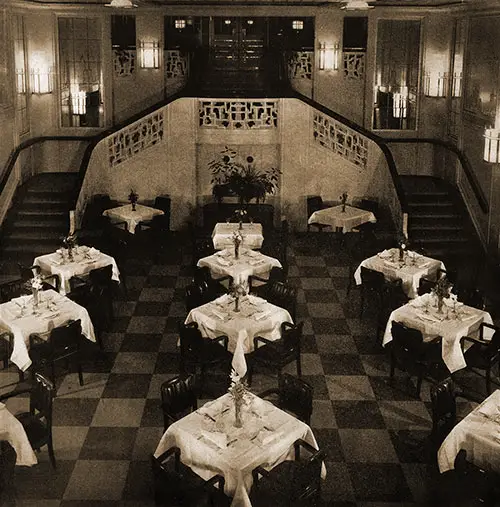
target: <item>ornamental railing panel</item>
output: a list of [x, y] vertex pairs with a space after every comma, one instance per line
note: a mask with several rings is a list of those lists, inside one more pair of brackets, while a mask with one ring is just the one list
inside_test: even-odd
[[314, 141], [324, 147], [360, 167], [365, 168], [367, 164], [368, 152], [368, 140], [359, 133], [334, 119], [319, 112], [315, 112], [313, 122], [313, 131]]
[[115, 76], [120, 77], [126, 77], [131, 76], [135, 72], [136, 60], [136, 51], [134, 50], [115, 49], [113, 52], [113, 58], [114, 72]]
[[299, 51], [295, 52], [290, 52], [288, 58], [288, 69], [289, 79], [303, 79], [312, 80], [313, 68], [313, 52], [307, 51]]
[[276, 129], [278, 125], [278, 102], [275, 100], [250, 100], [244, 101], [222, 100], [200, 100], [199, 105], [199, 127], [204, 128], [246, 130], [269, 129]]
[[365, 52], [343, 52], [343, 64], [344, 76], [349, 79], [362, 79], [364, 75], [365, 69]]
[[187, 75], [187, 71], [188, 65], [187, 56], [179, 50], [165, 50], [164, 56], [165, 66], [165, 76], [167, 79], [182, 78]]
[[162, 109], [147, 116], [114, 134], [110, 136], [108, 140], [109, 162], [110, 167], [116, 166], [129, 159], [148, 148], [157, 144], [164, 139], [164, 110]]

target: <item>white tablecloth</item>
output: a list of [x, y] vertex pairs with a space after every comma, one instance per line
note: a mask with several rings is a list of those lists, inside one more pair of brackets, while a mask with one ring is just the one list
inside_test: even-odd
[[349, 232], [352, 229], [364, 223], [369, 222], [376, 223], [376, 216], [371, 212], [347, 205], [345, 207], [345, 212], [342, 211], [342, 205], [337, 206], [315, 211], [308, 219], [308, 224], [320, 224], [330, 226], [334, 228], [341, 228], [343, 233]]
[[131, 203], [120, 207], [105, 210], [103, 213], [104, 216], [108, 216], [112, 221], [127, 221], [128, 231], [134, 235], [137, 224], [142, 221], [149, 221], [155, 216], [164, 214], [165, 213], [161, 210], [147, 206], [136, 204], [136, 210], [133, 212]]
[[225, 275], [230, 275], [235, 283], [247, 285], [249, 275], [258, 275], [262, 277], [267, 278], [272, 267], [282, 267], [281, 263], [276, 259], [265, 255], [259, 252], [245, 248], [240, 248], [239, 257], [236, 261], [234, 254], [234, 248], [228, 248], [220, 251], [213, 255], [200, 259], [197, 265], [201, 267], [208, 266], [212, 274], [218, 277]]
[[191, 310], [184, 323], [197, 322], [204, 337], [215, 338], [221, 335], [227, 335], [229, 339], [228, 349], [234, 353], [238, 345], [246, 353], [253, 351], [253, 338], [258, 335], [271, 340], [278, 340], [281, 336], [281, 322], [293, 322], [288, 311], [270, 303], [261, 298], [251, 295], [240, 298], [239, 312], [234, 311], [234, 299], [227, 294], [213, 301]]
[[500, 473], [500, 390], [496, 390], [485, 400], [453, 428], [442, 444], [438, 452], [438, 465], [441, 473], [445, 472], [454, 468], [454, 460], [461, 448], [467, 451], [467, 459], [480, 467]]
[[401, 279], [404, 292], [410, 298], [417, 298], [419, 283], [422, 277], [434, 277], [439, 269], [445, 270], [445, 266], [441, 261], [426, 257], [414, 252], [406, 252], [403, 261], [399, 261], [399, 249], [394, 248], [377, 254], [362, 261], [360, 265], [356, 270], [354, 274], [355, 281], [357, 285], [361, 285], [361, 266], [383, 273], [386, 279], [391, 281]]
[[239, 223], [217, 223], [213, 231], [212, 236], [214, 248], [218, 250], [226, 248], [234, 248], [233, 237], [233, 233], [238, 230], [241, 234], [243, 238], [242, 246], [253, 249], [257, 249], [261, 248], [263, 241], [263, 234], [262, 225], [259, 223], [244, 223], [241, 231], [239, 228]]
[[[53, 290], [39, 292], [40, 301], [38, 309], [39, 315], [33, 314], [33, 305], [32, 296], [22, 296], [0, 305], [0, 327], [10, 330], [14, 337], [14, 346], [10, 360], [24, 372], [32, 363], [28, 351], [30, 333], [47, 333], [51, 321], [56, 328], [71, 319], [76, 320], [81, 318], [82, 333], [87, 339], [96, 342], [93, 325], [86, 309], [66, 297], [59, 294]], [[23, 317], [21, 315], [23, 302], [26, 306]]]
[[[217, 474], [224, 475], [226, 495], [233, 496], [232, 507], [250, 507], [251, 503], [248, 495], [252, 485], [252, 470], [259, 465], [269, 469], [288, 459], [293, 459], [293, 443], [300, 437], [317, 449], [318, 446], [310, 427], [306, 424], [249, 392], [249, 402], [243, 409], [243, 428], [234, 428], [234, 405], [230, 395], [226, 394], [174, 423], [167, 430], [162, 437], [155, 452], [156, 458], [174, 445], [181, 449], [181, 461], [204, 479], [207, 480]], [[323, 465], [322, 476], [326, 477], [326, 470]]]
[[37, 463], [37, 458], [30, 444], [26, 433], [21, 423], [7, 408], [4, 404], [0, 402], [0, 440], [4, 440], [8, 441], [17, 453], [16, 465], [25, 466], [31, 466]]
[[[387, 324], [383, 339], [384, 346], [392, 340], [391, 328], [393, 321], [401, 322], [407, 326], [421, 331], [425, 340], [437, 336], [442, 336], [442, 358], [451, 373], [466, 367], [465, 361], [461, 346], [460, 339], [465, 336], [471, 336], [477, 331], [482, 322], [493, 324], [490, 314], [481, 310], [458, 303], [456, 313], [451, 306], [450, 300], [445, 300], [442, 314], [438, 314], [434, 294], [424, 294], [392, 312]], [[494, 331], [485, 327], [483, 338], [490, 341]]]
[[119, 282], [119, 273], [117, 265], [114, 258], [98, 250], [84, 246], [77, 246], [73, 251], [73, 261], [69, 261], [66, 255], [63, 257], [57, 252], [40, 256], [35, 258], [33, 264], [39, 266], [44, 274], [56, 274], [60, 277], [61, 284], [59, 292], [63, 295], [71, 291], [69, 281], [72, 276], [84, 275], [95, 269], [111, 264], [113, 268], [112, 279]]

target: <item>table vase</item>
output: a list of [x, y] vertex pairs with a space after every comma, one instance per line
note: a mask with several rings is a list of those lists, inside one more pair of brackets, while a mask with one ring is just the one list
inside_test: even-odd
[[33, 287], [32, 289], [33, 301], [33, 307], [36, 308], [38, 307], [39, 301], [39, 291], [38, 289]]
[[405, 252], [403, 248], [399, 248], [399, 260], [401, 263], [404, 259], [404, 254]]
[[136, 203], [134, 202], [131, 203], [132, 207], [132, 211], [136, 211]]
[[437, 304], [437, 313], [443, 313], [443, 302], [444, 298], [439, 296], [438, 295]]
[[346, 210], [346, 204], [344, 203], [342, 203], [342, 210], [340, 211], [345, 212]]
[[234, 399], [235, 409], [235, 417], [234, 426], [240, 429], [243, 425], [241, 411], [242, 413], [242, 400], [241, 400], [237, 398]]
[[242, 230], [243, 228], [243, 223], [240, 219], [239, 224], [239, 230]]
[[235, 312], [239, 312], [240, 311], [239, 306], [239, 296], [236, 296], [235, 299], [235, 305], [234, 310]]
[[237, 261], [239, 258], [239, 243], [237, 242], [236, 241], [235, 246], [234, 252], [235, 258]]

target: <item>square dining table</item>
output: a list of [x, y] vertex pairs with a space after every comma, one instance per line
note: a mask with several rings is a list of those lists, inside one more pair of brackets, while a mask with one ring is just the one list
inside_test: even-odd
[[60, 281], [60, 294], [65, 295], [71, 291], [69, 279], [74, 276], [86, 275], [92, 270], [112, 264], [112, 279], [118, 282], [120, 281], [118, 268], [114, 258], [92, 247], [84, 246], [78, 246], [73, 249], [73, 260], [69, 259], [65, 248], [55, 252], [34, 258], [33, 264], [39, 266], [43, 274], [58, 274]]
[[[228, 393], [220, 397], [170, 425], [162, 437], [154, 453], [156, 457], [175, 445], [181, 449], [181, 461], [206, 481], [217, 474], [223, 475], [225, 482], [225, 493], [234, 498], [230, 507], [251, 507], [249, 493], [253, 484], [252, 470], [259, 465], [269, 469], [288, 459], [293, 459], [293, 444], [298, 439], [302, 439], [317, 449], [318, 445], [311, 429], [308, 425], [270, 403], [248, 392], [247, 404], [243, 407], [243, 425], [240, 429], [234, 426], [234, 402]], [[326, 470], [323, 464], [322, 477], [326, 477]]]
[[239, 311], [236, 313], [234, 298], [226, 294], [213, 301], [192, 309], [185, 320], [185, 324], [196, 321], [203, 336], [214, 338], [223, 335], [228, 336], [228, 350], [235, 353], [238, 348], [245, 354], [253, 352], [253, 338], [258, 335], [273, 341], [281, 338], [281, 324], [285, 322], [294, 323], [287, 310], [272, 304], [257, 296], [249, 295], [241, 297], [239, 303]]
[[358, 286], [362, 283], [361, 276], [361, 266], [383, 273], [386, 279], [390, 281], [401, 279], [403, 290], [408, 297], [412, 299], [417, 297], [420, 279], [424, 277], [436, 277], [438, 270], [445, 270], [445, 266], [441, 261], [427, 257], [411, 251], [406, 251], [402, 260], [399, 259], [399, 249], [393, 248], [379, 253], [362, 261], [356, 270], [354, 274], [355, 281]]
[[454, 468], [454, 461], [458, 453], [462, 449], [466, 450], [468, 460], [485, 469], [500, 473], [500, 390], [496, 390], [453, 428], [443, 442], [438, 451], [438, 461], [439, 471], [443, 473]]
[[[428, 293], [416, 298], [392, 312], [388, 321], [383, 338], [383, 346], [387, 345], [392, 339], [391, 329], [393, 321], [401, 322], [407, 326], [421, 331], [425, 340], [438, 336], [442, 336], [442, 358], [451, 373], [467, 367], [461, 345], [461, 338], [465, 336], [472, 336], [477, 332], [482, 322], [492, 324], [492, 319], [489, 313], [460, 303], [456, 303], [448, 298], [444, 300], [443, 313], [438, 313], [436, 299], [433, 294]], [[485, 327], [483, 336], [484, 340], [491, 340], [494, 331]]]
[[76, 320], [81, 318], [82, 334], [91, 341], [96, 341], [93, 325], [86, 309], [68, 298], [51, 289], [39, 292], [39, 304], [34, 308], [33, 301], [33, 296], [22, 296], [0, 305], [0, 328], [9, 330], [13, 333], [14, 341], [13, 349], [10, 360], [23, 372], [30, 366], [32, 362], [29, 356], [29, 337], [31, 333], [45, 334], [53, 327], [58, 327], [71, 319]]
[[345, 205], [345, 212], [342, 204], [337, 206], [331, 207], [319, 210], [312, 213], [308, 220], [308, 224], [319, 224], [329, 226], [345, 233], [349, 232], [354, 228], [368, 222], [374, 223], [377, 221], [373, 212], [354, 207], [355, 206]]
[[232, 247], [234, 249], [233, 238], [233, 233], [239, 231], [243, 239], [242, 246], [252, 249], [257, 249], [261, 248], [264, 239], [262, 225], [259, 223], [243, 223], [241, 231], [239, 228], [239, 223], [217, 223], [212, 233], [212, 238], [215, 250], [219, 250]]
[[208, 266], [211, 272], [216, 278], [221, 276], [230, 275], [235, 283], [248, 286], [248, 277], [252, 275], [259, 275], [260, 277], [267, 278], [272, 267], [282, 267], [281, 263], [277, 259], [263, 254], [257, 251], [246, 248], [240, 248], [238, 259], [235, 258], [234, 252], [234, 248], [227, 248], [217, 252], [210, 256], [202, 258], [197, 263], [198, 267]]
[[8, 441], [15, 451], [17, 455], [16, 460], [16, 465], [21, 466], [31, 466], [37, 464], [37, 458], [32, 448], [27, 435], [22, 424], [8, 409], [6, 405], [0, 402], [0, 441], [3, 440]]
[[140, 221], [150, 221], [155, 216], [164, 214], [163, 210], [158, 209], [140, 204], [136, 204], [136, 208], [134, 211], [131, 204], [127, 204], [125, 205], [108, 209], [103, 212], [103, 215], [108, 217], [113, 221], [126, 222], [128, 230], [131, 234], [135, 234], [135, 230]]

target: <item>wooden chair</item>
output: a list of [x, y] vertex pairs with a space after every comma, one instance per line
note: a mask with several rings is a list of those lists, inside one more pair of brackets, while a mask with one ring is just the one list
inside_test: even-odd
[[366, 301], [370, 301], [374, 303], [378, 317], [382, 307], [383, 295], [385, 283], [385, 278], [383, 273], [361, 266], [361, 282], [360, 305], [360, 318], [363, 317]]
[[441, 349], [441, 337], [438, 337], [428, 343], [423, 341], [422, 333], [418, 330], [410, 328], [399, 322], [392, 321], [392, 335], [393, 339], [390, 346], [391, 356], [390, 379], [394, 378], [395, 367], [407, 372], [410, 376], [414, 375], [417, 376], [416, 397], [420, 397], [421, 386], [424, 375], [429, 372], [432, 367], [442, 364]]
[[[4, 369], [8, 368], [13, 349], [14, 343], [14, 337], [11, 331], [5, 331], [0, 333], [0, 361], [2, 361]], [[18, 372], [20, 381], [24, 381], [24, 375], [23, 371], [19, 369]]]
[[295, 461], [287, 460], [277, 465], [269, 471], [260, 465], [252, 471], [253, 479], [253, 484], [250, 496], [252, 507], [283, 507], [298, 506], [302, 507], [311, 506], [319, 507], [321, 494], [321, 469], [325, 455], [323, 451], [316, 449], [301, 439], [294, 442]]
[[278, 387], [268, 389], [257, 395], [261, 398], [266, 398], [276, 394], [278, 398], [275, 404], [281, 409], [292, 412], [296, 417], [309, 425], [313, 409], [313, 387], [303, 380], [286, 373], [280, 373], [278, 376]]
[[[248, 278], [249, 290], [257, 295], [263, 294], [264, 295], [267, 289], [266, 287], [268, 283], [278, 282], [282, 283], [286, 283], [286, 278], [284, 270], [281, 267], [273, 266], [270, 271], [267, 279], [257, 275], [250, 275]], [[260, 282], [262, 285], [255, 286], [255, 282]]]
[[[500, 364], [500, 329], [496, 326], [483, 322], [479, 329], [479, 338], [469, 337], [463, 337], [461, 340], [462, 346], [467, 342], [472, 345], [464, 352], [464, 357], [468, 369], [475, 370], [484, 370], [486, 382], [486, 390], [489, 395], [491, 392], [491, 370], [496, 364]], [[489, 329], [495, 331], [490, 341], [484, 339], [484, 329]], [[499, 367], [499, 377], [500, 375], [500, 365]]]
[[15, 298], [25, 294], [30, 293], [25, 283], [20, 277], [16, 279], [7, 281], [0, 284], [0, 303], [7, 302]]
[[303, 327], [303, 321], [295, 325], [284, 321], [281, 326], [281, 339], [274, 341], [269, 340], [260, 336], [254, 337], [254, 349], [252, 353], [248, 355], [248, 383], [251, 385], [255, 365], [279, 372], [286, 365], [294, 361], [296, 362], [297, 374], [300, 377], [302, 373], [301, 366], [301, 343]]
[[228, 350], [228, 336], [222, 336], [212, 339], [203, 337], [196, 322], [188, 324], [180, 323], [179, 327], [180, 341], [180, 373], [186, 373], [188, 367], [194, 367], [195, 373], [198, 366], [201, 368], [199, 395], [201, 397], [205, 381], [205, 374], [207, 369], [212, 369], [219, 365], [229, 365], [233, 355]]
[[224, 494], [225, 479], [220, 475], [216, 475], [207, 481], [205, 481], [188, 467], [181, 462], [181, 450], [177, 447], [172, 447], [158, 457], [152, 456], [151, 461], [154, 486], [155, 505], [169, 507], [229, 507], [232, 500]]
[[210, 291], [206, 282], [202, 282], [198, 283], [193, 282], [185, 287], [185, 303], [187, 312], [190, 312], [194, 308], [201, 306], [213, 300], [213, 295]]
[[267, 283], [264, 290], [262, 291], [261, 295], [270, 303], [285, 309], [289, 312], [294, 322], [296, 319], [297, 293], [297, 288], [287, 283], [285, 283], [273, 280], [273, 281]]
[[79, 318], [78, 320], [71, 320], [61, 326], [55, 327], [51, 330], [48, 336], [32, 333], [29, 338], [30, 346], [30, 356], [33, 362], [34, 371], [47, 366], [51, 367], [51, 379], [53, 384], [55, 384], [55, 367], [56, 363], [63, 360], [67, 362], [73, 358], [76, 362], [80, 386], [84, 385], [80, 358], [81, 328], [81, 322]]
[[56, 468], [56, 463], [53, 446], [52, 431], [52, 405], [55, 394], [54, 385], [39, 373], [34, 373], [33, 380], [31, 386], [23, 389], [16, 389], [10, 393], [2, 396], [2, 401], [18, 395], [24, 394], [29, 392], [29, 412], [15, 414], [16, 418], [21, 422], [27, 435], [31, 445], [34, 450], [38, 451], [47, 444], [50, 460], [54, 469]]
[[60, 285], [60, 280], [59, 275], [55, 274], [45, 275], [41, 275], [41, 269], [39, 266], [35, 265], [28, 267], [18, 264], [21, 278], [25, 283], [29, 283], [30, 280], [35, 276], [41, 276], [42, 279], [42, 290], [47, 290], [52, 289], [59, 293]]
[[162, 406], [162, 410], [164, 418], [164, 430], [166, 430], [170, 424], [176, 421], [188, 413], [197, 409], [196, 380], [196, 376], [192, 374], [178, 376], [166, 381], [162, 384], [160, 389], [161, 393]]
[[15, 468], [17, 456], [16, 452], [9, 442], [5, 440], [0, 440], [0, 505], [7, 507], [16, 506], [15, 477]]
[[[195, 270], [193, 280], [194, 283], [201, 284], [205, 283], [213, 299], [225, 294], [228, 292], [228, 288], [233, 282], [233, 278], [229, 275], [222, 276], [217, 278], [214, 278], [211, 273], [210, 269], [207, 265], [202, 267], [197, 267]], [[226, 282], [228, 287], [226, 287], [222, 282]]]

